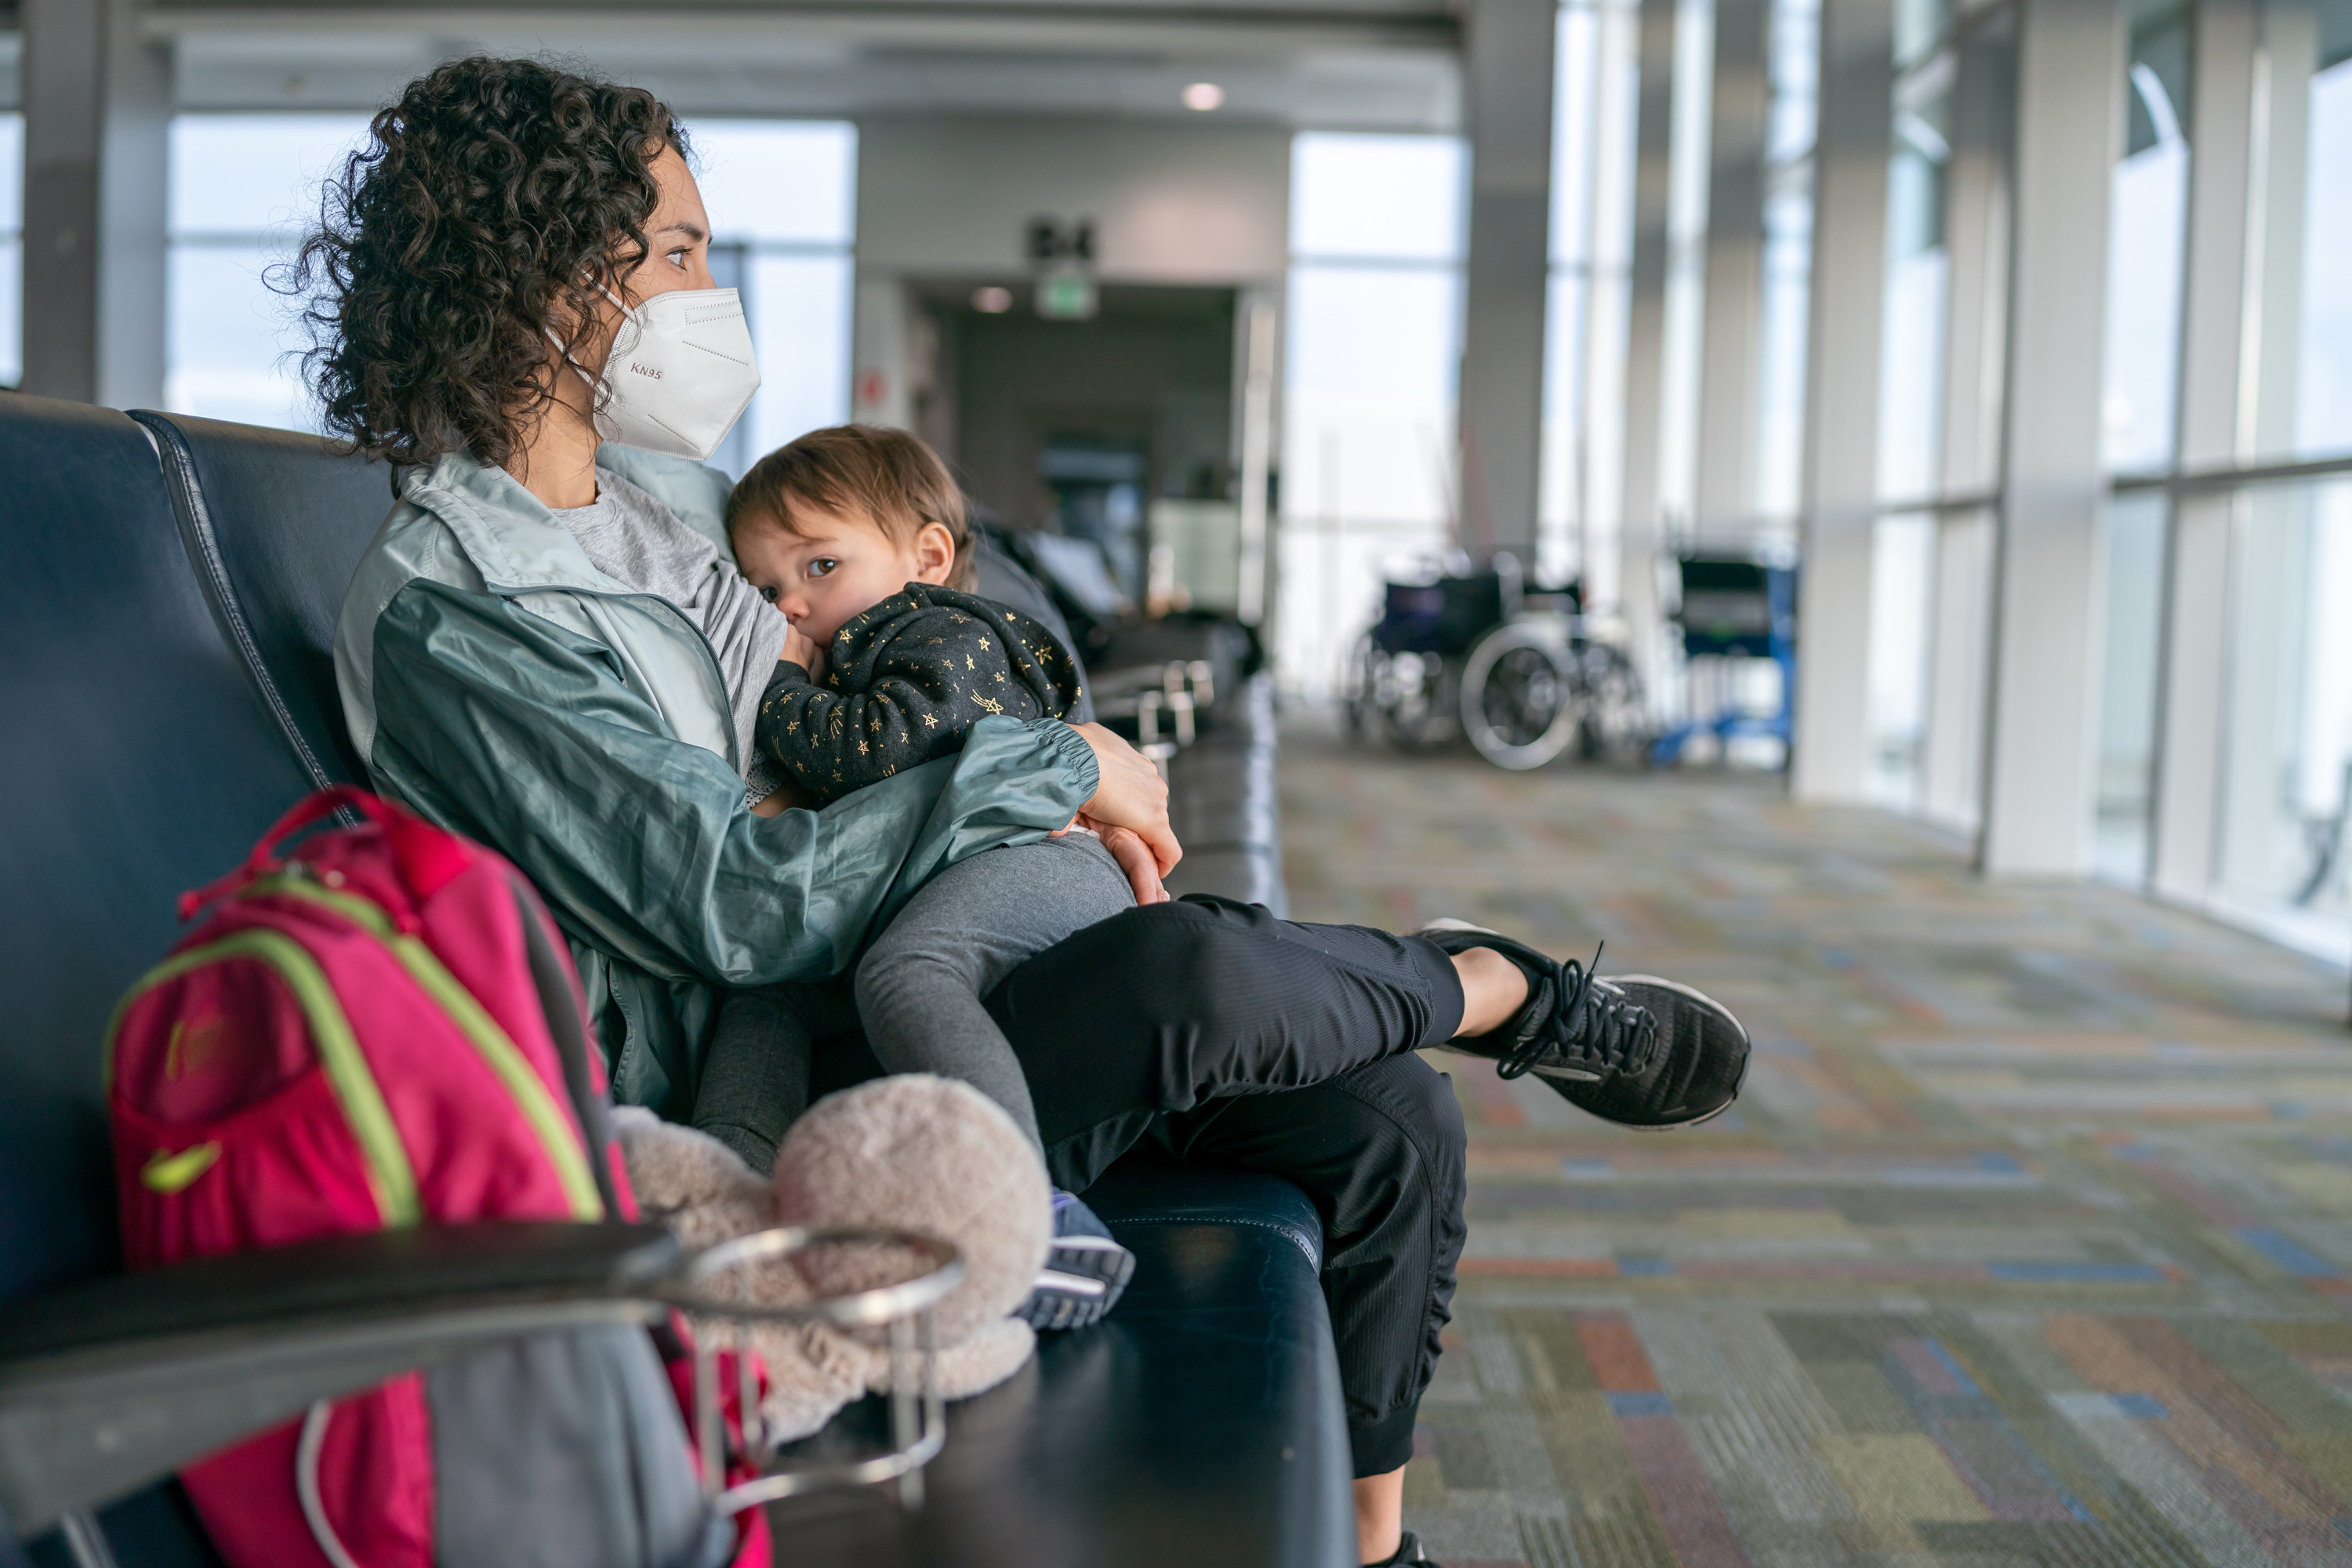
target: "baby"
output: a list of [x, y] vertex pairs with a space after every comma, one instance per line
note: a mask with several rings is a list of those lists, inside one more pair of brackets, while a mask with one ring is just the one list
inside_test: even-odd
[[[894, 429], [853, 426], [811, 432], [760, 460], [731, 492], [725, 521], [741, 574], [790, 619], [793, 629], [761, 700], [754, 746], [765, 772], [789, 780], [782, 804], [818, 807], [893, 773], [961, 750], [971, 726], [987, 715], [1066, 719], [1083, 693], [1076, 661], [1050, 631], [1028, 616], [973, 595], [973, 541], [962, 496], [940, 459], [916, 437]], [[1022, 961], [1142, 900], [1165, 900], [1149, 848], [1127, 829], [1091, 829], [1083, 820], [1063, 835], [975, 855], [931, 879], [870, 947], [856, 971], [856, 1006], [873, 1053], [889, 1073], [928, 1072], [967, 1081], [1001, 1105], [1043, 1152], [1035, 1114], [1018, 1058], [982, 1002]], [[1133, 1261], [1076, 1197], [1056, 1193], [1056, 1247], [1029, 1318], [1038, 1327], [1075, 1327], [1098, 1318], [1123, 1286]]]

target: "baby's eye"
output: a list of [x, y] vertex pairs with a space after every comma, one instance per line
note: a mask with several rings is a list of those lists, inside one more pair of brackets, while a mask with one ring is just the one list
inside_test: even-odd
[[772, 605], [775, 603], [778, 596], [777, 590], [772, 586], [759, 586], [758, 591], [762, 599]]
[[836, 558], [820, 557], [811, 561], [808, 567], [809, 574], [813, 577], [822, 577], [829, 574], [836, 569], [839, 563]]

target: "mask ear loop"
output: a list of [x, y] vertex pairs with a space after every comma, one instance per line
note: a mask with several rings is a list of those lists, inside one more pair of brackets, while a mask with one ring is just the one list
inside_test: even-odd
[[[587, 372], [579, 363], [551, 328], [542, 328], [542, 332], [557, 350], [560, 356], [581, 378], [592, 392], [592, 398], [604, 392], [604, 378]], [[617, 344], [620, 327], [627, 325], [635, 314], [609, 286], [599, 283], [599, 290], [622, 311], [622, 322], [616, 327], [614, 340]], [[592, 407], [592, 422], [597, 411]]]

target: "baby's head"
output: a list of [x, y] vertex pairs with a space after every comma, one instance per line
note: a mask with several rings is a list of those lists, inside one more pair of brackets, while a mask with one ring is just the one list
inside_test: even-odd
[[971, 535], [962, 494], [940, 458], [919, 438], [901, 430], [851, 424], [810, 432], [760, 459], [735, 487], [725, 509], [730, 540], [743, 575], [821, 647], [844, 623], [915, 581], [969, 589], [974, 577]]

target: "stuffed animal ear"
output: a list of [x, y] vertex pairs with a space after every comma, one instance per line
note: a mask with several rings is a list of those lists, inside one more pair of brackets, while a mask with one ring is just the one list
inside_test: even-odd
[[[968, 1084], [929, 1075], [903, 1075], [869, 1081], [820, 1100], [793, 1123], [780, 1149], [772, 1178], [777, 1222], [785, 1225], [892, 1226], [938, 1237], [956, 1246], [966, 1268], [964, 1282], [936, 1309], [935, 1329], [941, 1346], [959, 1344], [1005, 1316], [1029, 1294], [1051, 1240], [1050, 1187], [1042, 1160], [1008, 1114]], [[892, 1282], [916, 1271], [913, 1258], [886, 1249], [832, 1247], [803, 1255], [798, 1265], [814, 1288], [828, 1295]]]
[[766, 1185], [746, 1167], [740, 1158], [717, 1140], [695, 1129], [665, 1121], [640, 1108], [615, 1108], [612, 1123], [623, 1152], [631, 1184], [642, 1206], [660, 1215], [721, 1202], [756, 1201], [764, 1210]]

